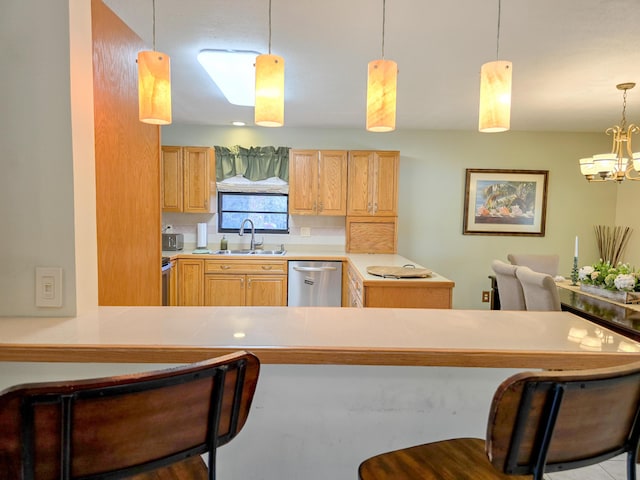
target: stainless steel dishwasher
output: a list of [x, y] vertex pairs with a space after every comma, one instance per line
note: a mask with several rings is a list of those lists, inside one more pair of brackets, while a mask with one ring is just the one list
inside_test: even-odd
[[288, 261], [288, 306], [341, 306], [342, 294], [342, 262], [336, 261]]

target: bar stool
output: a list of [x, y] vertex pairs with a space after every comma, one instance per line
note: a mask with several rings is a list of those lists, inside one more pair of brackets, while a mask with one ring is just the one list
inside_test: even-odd
[[634, 480], [640, 432], [640, 362], [616, 367], [575, 371], [523, 372], [510, 377], [500, 385], [494, 396], [489, 415], [486, 440], [475, 438], [462, 438], [440, 441], [380, 454], [362, 462], [359, 468], [359, 480], [486, 480], [524, 478], [542, 480], [544, 473], [568, 470], [599, 463], [623, 453], [627, 453], [627, 478]]
[[[215, 479], [216, 449], [233, 439], [245, 424], [258, 380], [259, 364], [258, 358], [246, 351], [232, 354], [193, 364], [151, 372], [97, 379], [62, 382], [37, 383], [12, 387], [0, 393], [0, 478], [20, 480], [159, 479]], [[208, 453], [208, 470], [200, 455]]]

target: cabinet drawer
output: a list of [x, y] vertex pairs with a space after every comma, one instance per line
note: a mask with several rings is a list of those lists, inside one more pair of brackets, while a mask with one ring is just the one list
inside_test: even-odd
[[287, 268], [286, 261], [282, 260], [242, 260], [217, 259], [215, 260], [205, 260], [205, 274], [214, 274], [218, 273], [223, 274], [234, 273], [257, 274], [287, 274]]

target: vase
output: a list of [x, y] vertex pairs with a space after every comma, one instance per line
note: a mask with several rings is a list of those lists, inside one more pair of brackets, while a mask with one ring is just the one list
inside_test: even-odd
[[580, 290], [593, 295], [606, 298], [615, 301], [615, 302], [627, 304], [640, 302], [640, 292], [632, 292], [613, 290], [609, 290], [599, 286], [580, 284]]

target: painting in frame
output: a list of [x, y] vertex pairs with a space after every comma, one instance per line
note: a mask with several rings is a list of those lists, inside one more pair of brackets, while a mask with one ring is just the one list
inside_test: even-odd
[[471, 235], [545, 236], [545, 232], [548, 170], [472, 169], [466, 169], [466, 177], [464, 211], [463, 234]]

